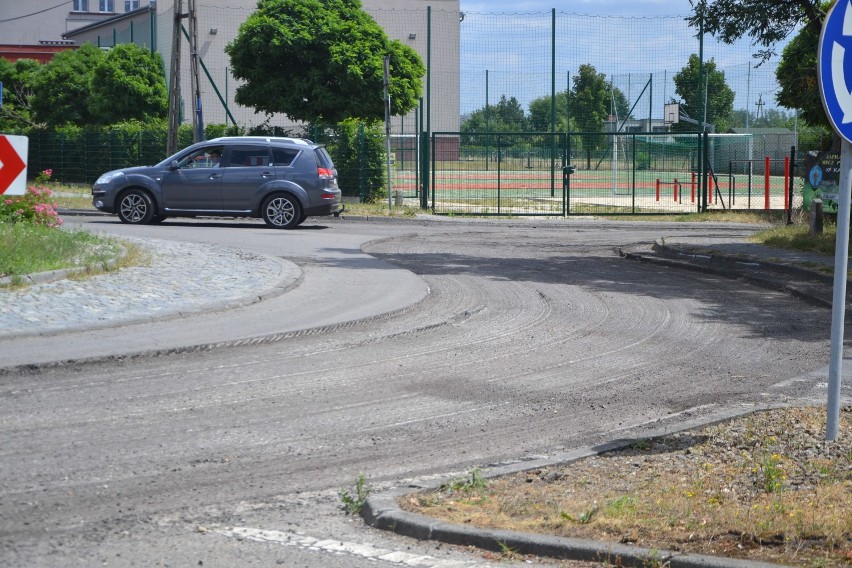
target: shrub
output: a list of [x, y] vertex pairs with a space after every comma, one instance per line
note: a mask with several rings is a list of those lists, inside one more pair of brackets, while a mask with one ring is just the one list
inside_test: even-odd
[[36, 183], [43, 184], [36, 186], [30, 186], [24, 195], [12, 196], [6, 196], [0, 203], [0, 222], [9, 223], [22, 223], [50, 227], [58, 227], [63, 223], [58, 214], [57, 208], [52, 199], [53, 191], [43, 185], [51, 178], [52, 171], [48, 169], [41, 172], [36, 178]]

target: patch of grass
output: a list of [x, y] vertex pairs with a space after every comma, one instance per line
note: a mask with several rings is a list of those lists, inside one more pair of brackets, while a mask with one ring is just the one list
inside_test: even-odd
[[61, 209], [72, 209], [95, 210], [92, 204], [92, 200], [91, 187], [87, 185], [73, 184], [51, 184], [51, 189], [54, 191], [52, 201]]
[[[400, 499], [402, 508], [458, 524], [633, 544], [647, 548], [764, 561], [801, 566], [848, 566], [852, 556], [852, 445], [847, 435], [830, 444], [824, 441], [825, 408], [818, 407], [769, 410], [695, 430], [650, 439], [651, 449], [629, 447], [572, 463], [488, 480], [488, 499], [466, 499], [459, 495], [448, 497], [445, 488]], [[841, 414], [841, 433], [852, 430], [852, 408], [846, 407]]]
[[404, 205], [400, 208], [395, 205], [389, 209], [387, 202], [368, 203], [346, 203], [346, 209], [343, 216], [350, 215], [356, 216], [409, 217], [414, 217], [422, 211], [419, 207], [415, 207], [410, 205]]
[[46, 271], [70, 268], [87, 268], [89, 273], [105, 270], [104, 265], [118, 268], [140, 262], [141, 254], [131, 245], [123, 245], [113, 238], [97, 235], [81, 230], [69, 230], [19, 223], [0, 223], [0, 276], [13, 277], [13, 282], [20, 281], [18, 277], [28, 274]]
[[812, 252], [817, 252], [829, 255], [834, 255], [837, 225], [825, 223], [823, 234], [810, 235], [810, 227], [806, 224], [780, 225], [755, 234], [752, 240], [759, 243], [780, 248]]

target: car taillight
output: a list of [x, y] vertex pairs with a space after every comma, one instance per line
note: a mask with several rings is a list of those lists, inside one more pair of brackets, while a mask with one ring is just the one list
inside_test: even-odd
[[324, 193], [320, 195], [322, 199], [327, 199], [332, 200], [336, 198], [336, 195], [332, 193]]
[[333, 171], [327, 168], [319, 167], [318, 166], [317, 173], [318, 171], [318, 176], [322, 179], [333, 179], [334, 177]]

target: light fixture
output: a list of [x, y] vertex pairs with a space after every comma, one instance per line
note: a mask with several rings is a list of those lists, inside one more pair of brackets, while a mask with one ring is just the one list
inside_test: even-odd
[[410, 33], [408, 37], [409, 40], [415, 40], [416, 38], [416, 33]]
[[209, 34], [211, 35], [215, 35], [218, 33], [218, 29], [216, 28], [210, 28]]

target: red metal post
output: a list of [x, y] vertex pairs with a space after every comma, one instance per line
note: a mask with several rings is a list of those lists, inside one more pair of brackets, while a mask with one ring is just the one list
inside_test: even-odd
[[673, 184], [673, 193], [674, 201], [677, 202], [678, 200], [678, 192], [679, 186], [678, 181], [675, 177]]
[[695, 172], [691, 172], [691, 202], [695, 204], [696, 190], [696, 174]]
[[656, 179], [656, 201], [659, 202], [660, 200], [660, 178]]

